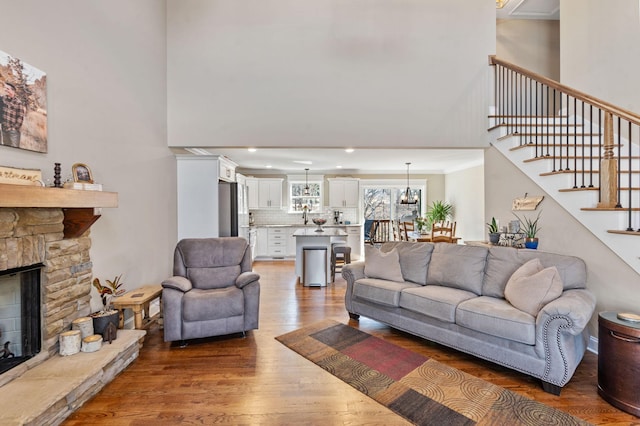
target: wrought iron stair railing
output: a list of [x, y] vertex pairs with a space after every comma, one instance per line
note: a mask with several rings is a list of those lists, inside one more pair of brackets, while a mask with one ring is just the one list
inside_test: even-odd
[[506, 129], [506, 134], [520, 136], [519, 148], [533, 148], [534, 156], [529, 161], [550, 161], [552, 170], [546, 174], [570, 174], [573, 186], [563, 191], [598, 191], [598, 201], [596, 206], [585, 206], [582, 210], [613, 210], [626, 212], [627, 229], [612, 229], [607, 232], [640, 235], [640, 115], [631, 112], [508, 62], [490, 55], [490, 65], [494, 66], [495, 108], [490, 118], [493, 128], [500, 127]]

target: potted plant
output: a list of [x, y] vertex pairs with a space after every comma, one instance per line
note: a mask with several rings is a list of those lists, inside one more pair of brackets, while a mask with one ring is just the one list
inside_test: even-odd
[[521, 230], [525, 236], [525, 247], [531, 249], [537, 249], [538, 243], [537, 233], [540, 231], [539, 222], [541, 212], [540, 211], [534, 220], [525, 216], [524, 219], [520, 218], [518, 215], [514, 214], [518, 219], [521, 225]]
[[[104, 336], [105, 332], [110, 324], [113, 324], [117, 330], [119, 319], [119, 314], [118, 310], [112, 309], [111, 303], [113, 298], [121, 295], [125, 293], [124, 284], [121, 280], [121, 274], [112, 280], [106, 280], [106, 285], [102, 285], [99, 279], [95, 278], [92, 283], [100, 295], [103, 305], [103, 309], [100, 311], [90, 315], [93, 319], [94, 333], [99, 334]], [[114, 334], [110, 340], [116, 339], [115, 332]]]
[[438, 222], [442, 222], [448, 219], [452, 214], [453, 206], [445, 202], [437, 200], [433, 202], [431, 206], [427, 210], [426, 218], [427, 220], [427, 226], [430, 228], [432, 224]]
[[488, 226], [489, 238], [491, 244], [498, 244], [501, 235], [498, 229], [498, 226], [494, 216], [491, 221], [492, 222], [485, 224]]

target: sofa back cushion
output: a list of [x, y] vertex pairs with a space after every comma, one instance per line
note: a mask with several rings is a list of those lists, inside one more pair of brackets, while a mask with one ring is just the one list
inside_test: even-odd
[[433, 244], [425, 243], [401, 242], [388, 242], [383, 244], [380, 249], [383, 252], [389, 252], [395, 248], [398, 252], [400, 265], [404, 280], [423, 285], [427, 283], [427, 272], [434, 246]]
[[478, 295], [482, 294], [482, 289], [486, 260], [488, 251], [487, 247], [461, 245], [446, 243], [435, 243], [431, 257], [431, 261], [428, 267], [427, 280], [427, 285], [441, 285], [460, 289], [472, 292]]
[[482, 295], [500, 298], [504, 298], [504, 289], [509, 279], [518, 268], [531, 259], [538, 258], [544, 268], [555, 266], [563, 283], [563, 290], [585, 288], [586, 282], [586, 265], [582, 259], [572, 256], [542, 252], [535, 250], [523, 250], [506, 247], [493, 246], [489, 250], [482, 291]]
[[372, 246], [366, 244], [365, 249], [365, 260], [364, 273], [366, 277], [399, 282], [403, 282], [403, 277], [399, 261], [398, 251], [393, 249], [387, 252], [383, 252]]

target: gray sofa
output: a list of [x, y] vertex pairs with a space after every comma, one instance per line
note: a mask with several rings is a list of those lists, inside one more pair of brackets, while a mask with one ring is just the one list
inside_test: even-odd
[[259, 320], [260, 276], [252, 270], [251, 250], [246, 239], [238, 237], [224, 237], [222, 238], [184, 239], [177, 244], [174, 254], [173, 276], [162, 282], [163, 290], [162, 296], [164, 323], [164, 341], [182, 341], [191, 339], [245, 332], [257, 328]]
[[[569, 381], [585, 352], [589, 336], [586, 327], [595, 310], [595, 298], [586, 288], [586, 266], [581, 259], [570, 256], [504, 247], [487, 247], [437, 243], [388, 242], [382, 245], [379, 253], [367, 252], [365, 262], [356, 262], [344, 267], [341, 274], [347, 282], [345, 301], [346, 308], [352, 318], [357, 319], [362, 315], [387, 324], [393, 327], [496, 363], [540, 379], [545, 391], [558, 395], [565, 384]], [[536, 316], [513, 306], [505, 297], [507, 282], [524, 283], [530, 287], [518, 287], [510, 283], [509, 294], [513, 304], [519, 298], [529, 303], [528, 289], [537, 289], [536, 283], [516, 280], [526, 266], [537, 263], [536, 257], [545, 270], [539, 274], [554, 275], [558, 297], [542, 306]], [[392, 280], [378, 278], [379, 272], [386, 274], [393, 260], [370, 257], [397, 255], [401, 276]]]

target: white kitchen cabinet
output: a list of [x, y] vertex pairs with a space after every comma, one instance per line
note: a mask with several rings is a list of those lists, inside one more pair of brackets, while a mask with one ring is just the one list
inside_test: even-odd
[[275, 178], [248, 178], [246, 179], [248, 191], [248, 204], [250, 209], [282, 209], [282, 191], [283, 179]]
[[258, 227], [256, 234], [256, 243], [255, 247], [256, 257], [266, 257], [268, 254], [268, 228]]
[[288, 235], [288, 227], [276, 227], [274, 228], [267, 228], [268, 239], [268, 243], [267, 256], [274, 258], [283, 258], [287, 255]]
[[354, 178], [333, 178], [329, 179], [329, 203], [331, 208], [357, 208], [359, 204], [359, 180]]
[[347, 235], [347, 244], [351, 249], [351, 258], [352, 262], [360, 259], [361, 257], [362, 248], [363, 244], [361, 228], [360, 226], [347, 226], [346, 229]]

